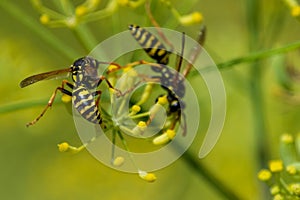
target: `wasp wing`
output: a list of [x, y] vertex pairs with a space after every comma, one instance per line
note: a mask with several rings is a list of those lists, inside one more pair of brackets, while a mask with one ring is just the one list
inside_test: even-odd
[[62, 74], [66, 74], [67, 77], [67, 73], [71, 72], [71, 68], [67, 68], [65, 69], [57, 70], [43, 73], [34, 75], [26, 78], [20, 82], [20, 87], [22, 88], [35, 83], [43, 80], [56, 78], [61, 77], [58, 75]]

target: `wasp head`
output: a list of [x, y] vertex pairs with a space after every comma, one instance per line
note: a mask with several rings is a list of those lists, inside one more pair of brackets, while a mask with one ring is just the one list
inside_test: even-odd
[[93, 88], [96, 87], [99, 81], [99, 78], [97, 70], [98, 68], [99, 62], [95, 59], [91, 57], [83, 57], [78, 59], [73, 63], [72, 68], [72, 78], [75, 83], [78, 84], [84, 85], [89, 88]]

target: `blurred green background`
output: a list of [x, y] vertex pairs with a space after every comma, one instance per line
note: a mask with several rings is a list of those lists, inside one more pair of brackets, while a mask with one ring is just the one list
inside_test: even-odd
[[[32, 127], [26, 129], [25, 124], [36, 117], [43, 107], [41, 101], [46, 103], [52, 92], [61, 82], [61, 80], [44, 81], [22, 90], [19, 86], [19, 82], [29, 75], [67, 67], [77, 58], [86, 54], [73, 32], [66, 28], [50, 28], [39, 24], [40, 14], [33, 8], [30, 1], [3, 0], [0, 4], [0, 47], [1, 114], [0, 155], [2, 159], [0, 166], [0, 199], [7, 199], [153, 199], [227, 199], [183, 158], [155, 173], [158, 178], [155, 183], [147, 183], [135, 175], [115, 171], [101, 164], [86, 151], [75, 155], [59, 153], [55, 145], [63, 141], [68, 141], [72, 144], [80, 145], [80, 141], [76, 133], [72, 118], [65, 105], [57, 102], [39, 123]], [[263, 199], [267, 197], [261, 193], [265, 188], [257, 179], [257, 172], [262, 166], [258, 153], [262, 146], [267, 147], [270, 153], [268, 159], [279, 157], [278, 150], [279, 137], [283, 132], [297, 133], [300, 129], [300, 115], [299, 104], [292, 104], [277, 95], [276, 90], [281, 87], [276, 75], [276, 67], [280, 59], [288, 59], [290, 65], [297, 65], [299, 52], [293, 51], [283, 57], [267, 59], [260, 63], [256, 76], [251, 64], [243, 63], [221, 71], [224, 81], [228, 100], [227, 105], [227, 117], [221, 137], [214, 149], [206, 158], [199, 160], [197, 156], [203, 135], [209, 119], [209, 109], [205, 108], [201, 114], [204, 118], [198, 136], [189, 150], [195, 162], [200, 163], [223, 184], [241, 199]], [[250, 0], [238, 1], [234, 0], [216, 1], [191, 0], [193, 1], [171, 1], [173, 6], [182, 14], [199, 11], [203, 14], [207, 32], [205, 47], [216, 63], [222, 63], [234, 58], [246, 55], [251, 51], [278, 47], [299, 40], [300, 23], [290, 16], [288, 8], [280, 1], [258, 1], [258, 10], [249, 14]], [[134, 23], [143, 26], [151, 25], [142, 5], [135, 9], [121, 7], [113, 15], [86, 25], [99, 42], [120, 31], [126, 30], [128, 24]], [[180, 26], [166, 6], [160, 6], [158, 1], [153, 1], [154, 14], [158, 22], [164, 27], [183, 31], [195, 39], [200, 25]], [[24, 18], [16, 15], [13, 7], [26, 15], [28, 20], [38, 25], [41, 30], [45, 30], [59, 38], [62, 43], [78, 54], [72, 59], [58, 51], [42, 37], [24, 23]], [[248, 31], [252, 21], [261, 23], [254, 34]], [[26, 109], [18, 109], [18, 105], [25, 105]], [[259, 139], [262, 129], [265, 138]], [[203, 100], [201, 106], [210, 103]], [[107, 1], [103, 1], [99, 6], [106, 5]], [[46, 6], [53, 6], [50, 0]], [[83, 1], [74, 1], [75, 5]], [[252, 90], [258, 85], [259, 90]], [[254, 99], [258, 92], [259, 99]]]

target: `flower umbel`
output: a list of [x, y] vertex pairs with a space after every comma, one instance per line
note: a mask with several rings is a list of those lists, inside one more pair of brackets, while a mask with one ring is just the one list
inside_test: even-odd
[[265, 182], [270, 188], [270, 193], [273, 197], [273, 199], [299, 199], [300, 195], [300, 185], [298, 171], [300, 168], [300, 163], [298, 159], [299, 157], [298, 152], [294, 146], [297, 146], [300, 140], [295, 140], [293, 135], [284, 133], [281, 137], [280, 143], [280, 147], [281, 159], [271, 160], [269, 163], [269, 169], [262, 169], [258, 174], [258, 179]]

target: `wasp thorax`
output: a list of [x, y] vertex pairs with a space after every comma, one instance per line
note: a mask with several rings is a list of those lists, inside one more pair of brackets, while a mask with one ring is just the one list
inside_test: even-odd
[[99, 79], [97, 71], [98, 66], [98, 62], [96, 59], [89, 57], [84, 57], [75, 61], [72, 66], [72, 78], [75, 83], [82, 85], [84, 85], [88, 88], [92, 88], [96, 87], [99, 81]]

